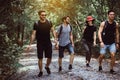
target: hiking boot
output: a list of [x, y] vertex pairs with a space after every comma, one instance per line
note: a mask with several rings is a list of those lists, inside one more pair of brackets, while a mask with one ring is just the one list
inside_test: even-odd
[[86, 66], [89, 67], [91, 66], [87, 63]]
[[110, 73], [113, 74], [116, 72], [112, 69], [110, 69]]
[[60, 66], [59, 68], [59, 72], [61, 72], [62, 71], [62, 67]]
[[39, 72], [38, 77], [41, 77], [43, 74], [43, 72]]
[[70, 64], [68, 68], [70, 71], [72, 69], [72, 65]]
[[45, 67], [46, 70], [48, 74], [51, 74], [50, 68], [49, 67]]
[[99, 66], [99, 71], [102, 71], [102, 66]]

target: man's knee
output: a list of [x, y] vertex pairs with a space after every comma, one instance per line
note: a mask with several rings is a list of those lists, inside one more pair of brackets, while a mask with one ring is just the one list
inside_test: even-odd
[[111, 58], [115, 58], [115, 53], [111, 53]]
[[100, 54], [99, 59], [103, 59], [104, 57], [104, 55], [102, 54]]
[[74, 53], [71, 53], [70, 56], [74, 56]]

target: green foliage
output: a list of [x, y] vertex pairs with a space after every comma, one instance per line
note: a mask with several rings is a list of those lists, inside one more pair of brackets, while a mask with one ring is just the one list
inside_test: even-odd
[[1, 71], [0, 75], [5, 77], [7, 74], [7, 77], [15, 72], [16, 72], [17, 68], [19, 67], [18, 64], [19, 57], [22, 50], [19, 46], [18, 48], [18, 45], [13, 42], [10, 38], [8, 38], [6, 30], [6, 26], [4, 25], [0, 25], [0, 31], [1, 29], [0, 38], [1, 39], [0, 42], [1, 42], [0, 45], [0, 54], [1, 52], [0, 57], [0, 64], [1, 62], [0, 67], [0, 73]]
[[[98, 29], [100, 22], [107, 19], [107, 10], [112, 9], [113, 9], [116, 11], [117, 15], [116, 19], [118, 20], [116, 21], [120, 21], [120, 7], [119, 9], [120, 1], [118, 0], [0, 0], [0, 16], [1, 14], [0, 23], [0, 60], [1, 58], [0, 65], [0, 74], [9, 74], [9, 70], [12, 74], [13, 71], [17, 69], [18, 65], [18, 61], [19, 55], [21, 52], [21, 48], [17, 46], [20, 44], [24, 44], [21, 42], [26, 41], [28, 41], [30, 37], [33, 26], [33, 23], [39, 19], [39, 17], [37, 13], [40, 10], [46, 10], [47, 12], [47, 18], [52, 21], [53, 24], [56, 28], [61, 22], [61, 18], [66, 15], [71, 17], [71, 23], [73, 26], [73, 31], [74, 39], [77, 51], [81, 51], [81, 47], [77, 41], [81, 41], [80, 40], [82, 37], [82, 31], [85, 25], [85, 22], [86, 16], [91, 15], [95, 18], [95, 24], [97, 27]], [[18, 45], [16, 44], [17, 42], [18, 44]]]

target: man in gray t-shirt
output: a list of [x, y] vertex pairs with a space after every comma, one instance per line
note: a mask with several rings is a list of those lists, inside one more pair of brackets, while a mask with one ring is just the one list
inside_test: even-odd
[[62, 69], [62, 59], [64, 56], [64, 50], [67, 49], [68, 49], [68, 50], [70, 54], [70, 61], [68, 69], [71, 70], [72, 68], [72, 66], [74, 58], [74, 44], [73, 40], [72, 29], [69, 23], [70, 23], [70, 19], [68, 15], [67, 17], [63, 17], [62, 20], [63, 22], [59, 27], [57, 31], [58, 36], [59, 40], [58, 39], [59, 43], [59, 57], [58, 61], [59, 65], [59, 73]]

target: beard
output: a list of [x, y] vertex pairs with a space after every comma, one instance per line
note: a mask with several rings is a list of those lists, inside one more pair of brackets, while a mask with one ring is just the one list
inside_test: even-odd
[[70, 24], [70, 22], [66, 21], [66, 24]]
[[39, 18], [43, 21], [47, 19], [45, 18], [41, 18], [43, 17]]

